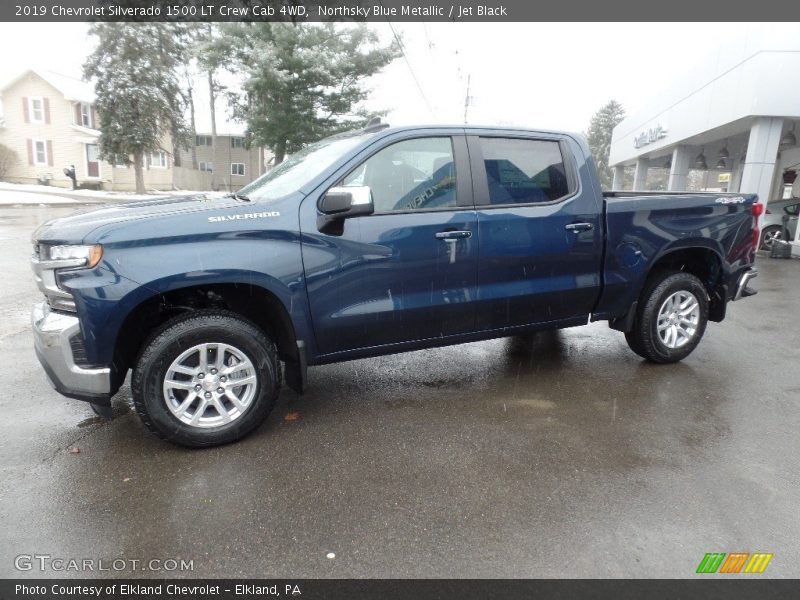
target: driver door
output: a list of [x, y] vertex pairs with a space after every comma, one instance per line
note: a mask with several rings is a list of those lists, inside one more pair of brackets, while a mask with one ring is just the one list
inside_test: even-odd
[[303, 252], [309, 301], [319, 353], [325, 355], [441, 337], [472, 331], [474, 327], [477, 272], [477, 217], [472, 203], [471, 182], [464, 138], [460, 135], [434, 135], [394, 141], [375, 152], [338, 182], [339, 186], [370, 186], [375, 208], [374, 214], [347, 219], [341, 235], [327, 235], [317, 231], [312, 244], [304, 243]]

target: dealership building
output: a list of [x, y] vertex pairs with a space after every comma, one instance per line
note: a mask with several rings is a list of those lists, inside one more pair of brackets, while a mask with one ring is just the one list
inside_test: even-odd
[[800, 195], [800, 144], [800, 36], [788, 36], [763, 29], [739, 39], [732, 40], [648, 102], [643, 109], [626, 117], [613, 131], [609, 160], [614, 172], [613, 190], [631, 189], [630, 174], [625, 187], [626, 167], [633, 172], [632, 190], [647, 190], [652, 184], [656, 170], [660, 170], [659, 190], [684, 191], [692, 188], [758, 194], [762, 202]]

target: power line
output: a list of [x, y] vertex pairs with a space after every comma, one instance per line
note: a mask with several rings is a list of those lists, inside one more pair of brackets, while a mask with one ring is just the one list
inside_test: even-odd
[[428, 109], [433, 118], [436, 119], [435, 113], [430, 103], [427, 98], [423, 89], [412, 67], [401, 39], [396, 32], [391, 22], [387, 20], [387, 22], [398, 45], [409, 69], [411, 75]]

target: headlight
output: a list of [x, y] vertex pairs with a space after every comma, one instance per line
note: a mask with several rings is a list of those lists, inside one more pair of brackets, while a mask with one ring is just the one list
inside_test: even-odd
[[34, 255], [32, 259], [32, 266], [35, 276], [37, 285], [45, 296], [52, 309], [75, 312], [75, 301], [70, 291], [61, 287], [59, 274], [73, 269], [91, 268], [97, 265], [102, 258], [103, 250], [101, 245], [57, 245], [49, 246], [45, 244], [34, 243]]
[[82, 261], [81, 263], [75, 264], [70, 264], [71, 267], [87, 267], [91, 268], [97, 265], [101, 259], [103, 254], [102, 245], [59, 245], [47, 247], [45, 260], [56, 261], [62, 261], [72, 263], [75, 261]]

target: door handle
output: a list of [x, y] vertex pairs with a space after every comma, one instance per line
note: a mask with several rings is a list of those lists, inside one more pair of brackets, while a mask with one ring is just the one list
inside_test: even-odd
[[588, 231], [593, 229], [593, 224], [589, 222], [581, 222], [568, 224], [565, 226], [565, 230], [575, 232]]
[[469, 238], [472, 236], [472, 232], [467, 230], [468, 231], [449, 231], [439, 232], [435, 234], [436, 238], [441, 240], [450, 241]]

